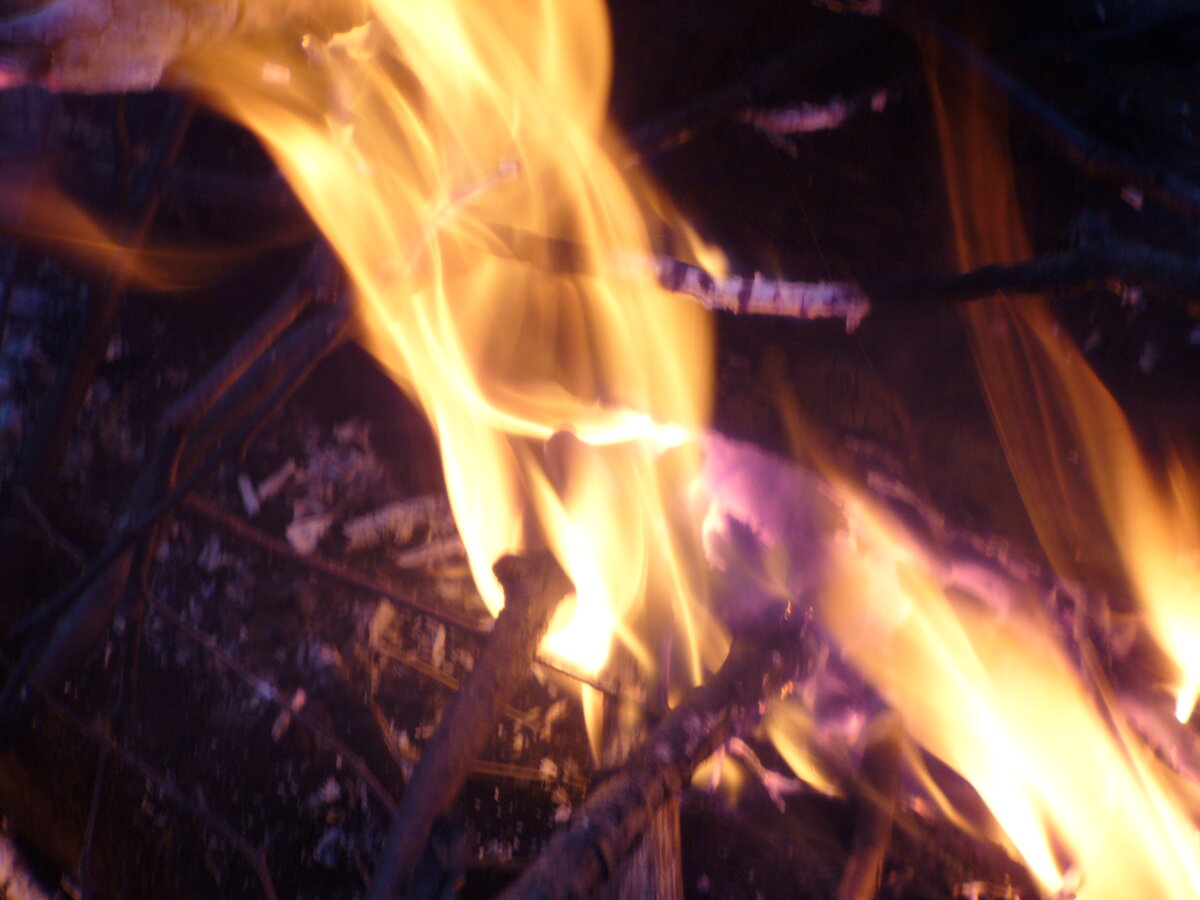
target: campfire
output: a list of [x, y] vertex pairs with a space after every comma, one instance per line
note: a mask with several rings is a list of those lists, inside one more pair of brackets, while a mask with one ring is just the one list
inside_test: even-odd
[[[0, 114], [12, 136], [0, 143], [0, 325], [5, 683], [0, 698], [0, 861], [31, 896], [284, 896], [1168, 898], [1200, 896], [1200, 741], [1192, 723], [1200, 687], [1200, 484], [1195, 461], [1197, 264], [1194, 91], [1146, 50], [1196, 17], [1164, 8], [1020, 20], [1004, 7], [839, 2], [696, 15], [585, 2], [144, 4], [0, 3]], [[1090, 91], [1122, 91], [1116, 112], [1082, 106]], [[1125, 92], [1099, 64], [1127, 66], [1140, 85]]]

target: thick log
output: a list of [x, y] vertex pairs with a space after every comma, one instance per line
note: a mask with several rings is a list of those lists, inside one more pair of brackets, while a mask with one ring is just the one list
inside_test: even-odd
[[207, 45], [245, 33], [276, 33], [290, 26], [301, 32], [304, 21], [316, 11], [338, 7], [334, 0], [203, 0], [166, 0], [150, 3], [139, 0], [59, 0], [50, 3], [33, 0], [8, 0], [0, 8], [0, 84], [34, 81], [59, 90], [93, 93], [151, 89], [158, 86], [168, 65], [186, 54], [200, 52]]
[[806, 657], [802, 620], [789, 616], [768, 626], [750, 629], [736, 637], [725, 663], [711, 680], [691, 692], [653, 731], [645, 744], [631, 755], [625, 764], [597, 787], [580, 808], [567, 828], [552, 839], [536, 862], [502, 896], [503, 900], [546, 900], [585, 897], [610, 878], [637, 843], [642, 840], [661, 807], [679, 797], [697, 765], [726, 740], [756, 718], [765, 696], [795, 675]]

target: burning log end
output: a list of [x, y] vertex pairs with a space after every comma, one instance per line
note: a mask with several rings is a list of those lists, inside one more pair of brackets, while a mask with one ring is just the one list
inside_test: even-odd
[[557, 601], [574, 589], [568, 577], [555, 560], [548, 553], [528, 556], [504, 556], [494, 564], [493, 571], [505, 592], [506, 607], [515, 604], [527, 605], [548, 597], [553, 597], [553, 605], [557, 605]]

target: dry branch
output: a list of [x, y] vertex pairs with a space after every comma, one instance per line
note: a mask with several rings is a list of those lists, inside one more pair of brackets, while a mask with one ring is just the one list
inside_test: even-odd
[[435, 820], [450, 809], [471, 770], [472, 764], [486, 743], [512, 696], [527, 677], [539, 644], [561, 599], [573, 589], [556, 561], [547, 553], [526, 557], [504, 557], [493, 568], [505, 591], [506, 606], [497, 618], [483, 653], [444, 711], [437, 730], [424, 749], [403, 796], [399, 810], [392, 823], [368, 896], [376, 900], [407, 895], [416, 866]]
[[1188, 297], [1200, 296], [1200, 262], [1138, 242], [1106, 233], [1079, 248], [1011, 264], [985, 266], [967, 273], [907, 279], [868, 287], [867, 293], [878, 302], [966, 301], [998, 294], [1027, 294], [1100, 285], [1115, 281], [1126, 284], [1152, 286]]
[[738, 635], [721, 670], [664, 717], [643, 746], [594, 790], [575, 815], [570, 825], [551, 840], [536, 862], [501, 896], [507, 900], [544, 900], [588, 897], [593, 889], [611, 877], [632, 847], [637, 843], [661, 804], [676, 800], [698, 764], [755, 718], [765, 697], [799, 670], [806, 656], [802, 620], [791, 618]]
[[1090, 177], [1120, 189], [1133, 186], [1166, 208], [1192, 219], [1200, 218], [1200, 187], [1157, 165], [1146, 163], [1092, 136], [969, 44], [943, 23], [932, 17], [928, 20], [937, 35], [959, 56], [1009, 97], [1041, 135]]

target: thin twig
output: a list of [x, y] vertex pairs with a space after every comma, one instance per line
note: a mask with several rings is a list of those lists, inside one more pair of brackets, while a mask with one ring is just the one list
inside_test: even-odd
[[[461, 680], [444, 672], [436, 666], [426, 662], [417, 656], [392, 647], [384, 648], [376, 647], [375, 652], [381, 657], [401, 664], [448, 689], [452, 692], [457, 692], [461, 686]], [[505, 705], [503, 712], [505, 716], [515, 723], [537, 732], [537, 720], [531, 715], [510, 705]]]
[[[398, 605], [465, 632], [479, 636], [490, 633], [492, 618], [486, 614], [476, 618], [429, 604], [415, 592], [364, 574], [357, 569], [317, 554], [300, 555], [285, 541], [278, 539], [200, 495], [192, 493], [180, 504], [188, 511], [242, 540], [255, 545], [271, 554], [303, 567], [332, 581], [390, 601]], [[536, 658], [536, 664], [576, 683], [585, 685], [606, 696], [621, 697], [621, 691], [615, 685], [570, 669], [539, 654]]]
[[[39, 506], [43, 506], [88, 387], [103, 357], [118, 316], [128, 281], [128, 272], [116, 267], [98, 288], [86, 314], [78, 326], [74, 343], [50, 398], [46, 404], [22, 456], [16, 481], [28, 489]], [[168, 115], [170, 125], [151, 157], [136, 200], [140, 207], [136, 220], [122, 233], [121, 246], [136, 247], [143, 243], [157, 214], [161, 196], [156, 188], [182, 148], [195, 108], [195, 101], [180, 97], [173, 100]]]
[[255, 545], [273, 555], [302, 566], [333, 581], [388, 600], [398, 605], [469, 633], [486, 634], [485, 623], [490, 622], [490, 616], [473, 617], [456, 611], [435, 606], [420, 598], [417, 593], [363, 574], [354, 568], [316, 554], [300, 555], [287, 542], [272, 536], [243, 519], [198, 494], [191, 494], [183, 502], [184, 508], [242, 540]]
[[[212, 421], [204, 437], [216, 433], [216, 440], [202, 441], [206, 454], [168, 491], [151, 500], [159, 480], [156, 472], [140, 480], [130, 500], [125, 526], [120, 533], [74, 580], [17, 626], [13, 636], [34, 634], [0, 693], [0, 746], [12, 740], [27, 722], [28, 710], [22, 689], [28, 680], [42, 684], [61, 683], [72, 666], [79, 665], [88, 649], [98, 643], [111, 623], [132, 563], [131, 547], [159, 523], [166, 514], [254, 432], [262, 411], [273, 409], [277, 401], [293, 392], [304, 377], [345, 334], [350, 312], [347, 304], [339, 304], [316, 316], [279, 343], [288, 345], [273, 358], [262, 360], [277, 382], [264, 403], [257, 395], [258, 369], [248, 369], [242, 380], [253, 382], [246, 390], [230, 389], [230, 398], [200, 421], [198, 428]], [[70, 604], [72, 608], [48, 637], [44, 637], [43, 628]]]
[[86, 562], [86, 558], [80, 549], [71, 542], [55, 528], [23, 485], [18, 485], [14, 491], [16, 498], [25, 509], [28, 515], [54, 547], [58, 549], [78, 566], [82, 567]]
[[[70, 583], [16, 627], [12, 636], [17, 639], [26, 635], [56, 615], [85, 589], [119, 557], [224, 461], [227, 456], [244, 443], [245, 438], [257, 425], [257, 416], [250, 416], [240, 426], [219, 439], [211, 452], [170, 490], [150, 505], [123, 528], [118, 536]], [[331, 309], [326, 315], [312, 321], [304, 336], [327, 343], [342, 333], [348, 319], [348, 309]], [[311, 356], [302, 354], [282, 378], [264, 407], [269, 407], [274, 399], [295, 390], [298, 377], [313, 364]]]
[[91, 863], [96, 826], [111, 752], [107, 746], [101, 745], [94, 778], [93, 791], [83, 838], [83, 847], [80, 858], [79, 869], [79, 878], [83, 900], [91, 900], [95, 895], [95, 887], [92, 876]]

